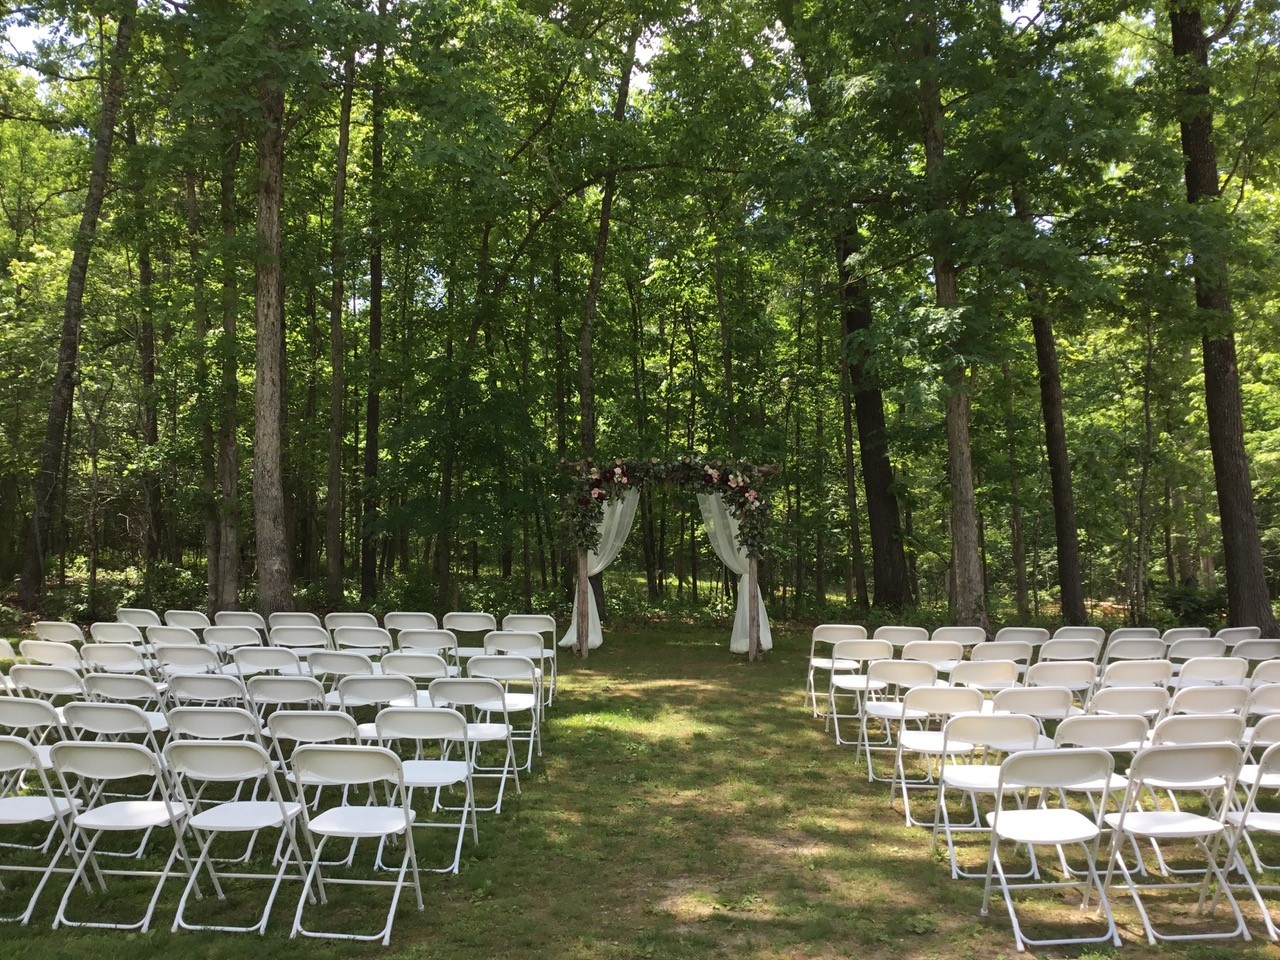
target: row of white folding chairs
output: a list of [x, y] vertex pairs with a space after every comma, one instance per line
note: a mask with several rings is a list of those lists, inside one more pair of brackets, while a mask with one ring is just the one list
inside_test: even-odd
[[[165, 610], [163, 615], [152, 609], [124, 607], [117, 610], [117, 621], [143, 628], [162, 625], [177, 626], [200, 630], [212, 625], [248, 626], [263, 632], [278, 626], [323, 626], [331, 630], [341, 626], [381, 626], [388, 630], [445, 628], [463, 632], [481, 632], [498, 629], [498, 621], [494, 615], [480, 611], [453, 611], [445, 614], [441, 623], [434, 614], [422, 611], [396, 611], [385, 614], [380, 625], [376, 615], [368, 612], [332, 612], [321, 619], [319, 615], [303, 611], [276, 612], [265, 618], [253, 611], [228, 610], [216, 612], [212, 621], [202, 611], [181, 609]], [[555, 618], [538, 614], [509, 614], [504, 620], [504, 629], [534, 629], [538, 632], [555, 632]]]
[[[130, 742], [61, 742], [51, 746], [46, 764], [26, 740], [0, 736], [0, 778], [39, 784], [34, 793], [0, 797], [5, 825], [53, 825], [44, 853], [55, 839], [57, 846], [41, 867], [1, 864], [2, 869], [39, 872], [40, 878], [19, 920], [28, 923], [51, 876], [70, 873], [53, 925], [103, 927], [145, 931], [149, 928], [166, 881], [173, 875], [185, 881], [171, 929], [264, 932], [280, 887], [287, 877], [302, 881], [290, 935], [389, 942], [398, 902], [405, 889], [413, 889], [419, 910], [424, 909], [414, 833], [415, 826], [447, 826], [458, 831], [458, 850], [468, 826], [476, 833], [469, 763], [417, 758], [405, 761], [384, 746], [304, 742], [289, 757], [287, 781], [301, 787], [331, 787], [326, 796], [338, 799], [319, 808], [281, 789], [272, 760], [261, 744], [250, 740], [173, 740], [161, 753]], [[327, 889], [332, 883], [392, 887], [391, 902], [381, 929], [371, 935], [312, 929], [303, 924], [307, 904], [328, 903]], [[93, 893], [92, 879], [106, 892], [106, 876], [154, 876], [156, 885], [141, 919], [131, 924], [72, 918], [68, 908], [77, 884]], [[227, 878], [269, 880], [271, 887], [255, 923], [247, 926], [193, 922], [188, 915], [192, 896], [202, 898], [199, 881], [206, 876], [220, 900]], [[468, 740], [467, 721], [456, 710], [387, 710], [378, 716], [387, 740]], [[170, 852], [161, 871], [103, 868], [97, 846], [105, 835], [143, 832], [143, 846], [155, 830], [174, 834]], [[229, 834], [252, 838], [262, 831], [280, 832], [268, 873], [230, 872], [210, 853], [216, 838]], [[413, 790], [434, 791], [441, 782], [466, 784], [466, 797], [456, 824], [423, 823], [413, 810]], [[359, 839], [376, 840], [375, 869], [391, 869], [395, 880], [325, 876], [333, 862], [350, 864]], [[151, 785], [145, 800], [114, 801], [106, 788], [140, 779]], [[346, 860], [324, 861], [324, 846], [334, 838], [351, 842]], [[382, 862], [391, 842], [403, 846], [399, 866]], [[234, 783], [238, 790], [229, 800], [210, 800], [210, 787], [226, 789]], [[245, 783], [267, 799], [240, 800]], [[374, 787], [386, 788], [387, 802], [376, 801]], [[199, 852], [193, 860], [186, 841], [193, 840]], [[351, 802], [363, 792], [366, 787], [369, 803]]]
[[[1019, 714], [983, 714], [972, 711], [972, 693], [955, 688], [921, 689], [915, 695], [917, 713], [931, 706], [942, 721], [941, 729], [901, 732], [894, 770], [910, 822], [932, 827], [934, 845], [944, 839], [953, 875], [985, 879], [982, 913], [986, 914], [993, 882], [999, 883], [1020, 952], [1028, 946], [1121, 942], [1106, 897], [1117, 869], [1138, 909], [1148, 942], [1250, 936], [1225, 871], [1236, 870], [1261, 908], [1268, 937], [1280, 939], [1256, 876], [1263, 868], [1248, 832], [1280, 834], [1280, 816], [1256, 811], [1258, 791], [1280, 785], [1280, 717], [1267, 718], [1244, 747], [1238, 744], [1244, 727], [1239, 718], [1174, 716], [1147, 733], [1146, 719], [1136, 716], [1081, 716], [1063, 720], [1053, 741], [1047, 743], [1038, 717]], [[1083, 936], [1032, 939], [1024, 930], [1014, 898], [1015, 891], [1084, 888], [1083, 908], [1095, 893], [1104, 922], [1101, 932]], [[1188, 887], [1200, 893], [1200, 907], [1210, 881], [1230, 906], [1235, 926], [1223, 931], [1171, 932], [1155, 928], [1141, 893], [1152, 888]], [[1034, 856], [1025, 872], [1010, 875], [999, 857], [1002, 843], [1055, 849], [1063, 879], [1046, 881]], [[955, 846], [956, 834], [972, 832], [988, 843], [985, 871], [968, 873], [960, 867]], [[1162, 851], [1161, 842], [1194, 841], [1205, 862], [1202, 868], [1173, 870]], [[933, 821], [911, 820], [908, 787], [934, 793]], [[932, 760], [937, 771], [910, 784], [902, 757], [903, 748]], [[966, 797], [974, 814], [968, 823], [952, 824], [946, 794], [949, 789]], [[1187, 792], [1208, 806], [1206, 815], [1158, 799]], [[1143, 862], [1139, 842], [1150, 843], [1164, 882], [1156, 882]], [[1070, 867], [1064, 850], [1079, 846], [1085, 854], [1081, 866]], [[1098, 862], [1101, 840], [1109, 833], [1104, 881]], [[1115, 753], [1133, 759], [1120, 776]], [[979, 798], [990, 798], [993, 812], [983, 818]], [[1139, 856], [1133, 869], [1125, 859], [1130, 848]], [[1087, 814], [1068, 797], [1085, 798]], [[1189, 885], [1178, 880], [1189, 872], [1195, 880]], [[1264, 751], [1257, 762], [1249, 762], [1257, 748]]]

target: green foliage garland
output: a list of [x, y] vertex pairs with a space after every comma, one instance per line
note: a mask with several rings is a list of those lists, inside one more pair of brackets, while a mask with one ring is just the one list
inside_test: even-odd
[[647, 483], [658, 483], [685, 490], [721, 495], [730, 513], [739, 523], [738, 542], [752, 557], [761, 558], [764, 553], [769, 513], [767, 479], [777, 473], [777, 468], [767, 467], [743, 460], [714, 459], [690, 455], [673, 462], [664, 462], [657, 458], [642, 460], [613, 459], [599, 464], [589, 460], [564, 465], [575, 472], [573, 488], [564, 505], [573, 543], [578, 549], [593, 550], [599, 545], [599, 529], [606, 501], [620, 499], [627, 490], [640, 488]]

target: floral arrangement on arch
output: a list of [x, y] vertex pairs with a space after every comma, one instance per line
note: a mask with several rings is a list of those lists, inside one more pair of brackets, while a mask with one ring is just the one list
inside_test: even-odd
[[565, 504], [574, 546], [591, 551], [599, 545], [599, 530], [605, 503], [620, 498], [629, 489], [638, 489], [646, 483], [661, 483], [698, 492], [721, 494], [730, 513], [739, 523], [738, 543], [753, 557], [762, 558], [765, 547], [765, 532], [769, 515], [766, 480], [778, 472], [777, 468], [741, 461], [708, 458], [690, 455], [676, 461], [616, 459], [598, 463], [589, 460], [561, 466], [576, 471], [573, 489]]

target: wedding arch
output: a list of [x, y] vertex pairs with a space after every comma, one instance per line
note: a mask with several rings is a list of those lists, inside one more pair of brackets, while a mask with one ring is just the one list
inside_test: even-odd
[[659, 459], [562, 462], [561, 467], [575, 472], [574, 488], [565, 505], [571, 540], [577, 551], [577, 570], [573, 617], [561, 644], [584, 657], [603, 642], [600, 614], [588, 580], [613, 563], [629, 535], [643, 485], [657, 483], [696, 493], [708, 538], [723, 565], [740, 578], [730, 651], [746, 654], [749, 660], [758, 660], [773, 644], [758, 578], [758, 562], [763, 554], [769, 511], [766, 483], [780, 471], [777, 466], [690, 456], [668, 463]]

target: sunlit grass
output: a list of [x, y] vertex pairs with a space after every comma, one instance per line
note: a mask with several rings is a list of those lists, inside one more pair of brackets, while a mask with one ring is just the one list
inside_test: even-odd
[[[802, 707], [800, 690], [809, 641], [802, 631], [782, 629], [767, 662], [750, 666], [729, 655], [724, 625], [647, 624], [608, 630], [607, 643], [584, 663], [562, 658], [562, 688], [546, 733], [545, 756], [503, 816], [482, 819], [480, 847], [464, 850], [465, 866], [459, 878], [426, 877], [426, 912], [402, 904], [390, 948], [287, 940], [297, 885], [283, 890], [266, 939], [228, 935], [167, 933], [179, 887], [171, 885], [157, 915], [157, 931], [141, 937], [48, 929], [61, 884], [46, 894], [33, 927], [6, 929], [5, 958], [96, 958], [115, 955], [162, 958], [321, 958], [345, 956], [599, 960], [642, 958], [993, 958], [1016, 955], [1002, 904], [982, 919], [980, 882], [952, 880], [924, 831], [904, 828], [883, 784], [869, 785], [851, 749], [837, 747]], [[1117, 956], [1280, 957], [1274, 948], [1256, 943], [1148, 950], [1127, 899], [1115, 897], [1126, 942]], [[357, 930], [385, 900], [345, 889], [337, 891], [326, 919]], [[1032, 908], [1049, 921], [1074, 921], [1074, 910], [1048, 895]], [[140, 906], [138, 887], [102, 906], [123, 913]], [[444, 854], [443, 838], [429, 835], [419, 842], [424, 858]], [[226, 905], [208, 904], [209, 915], [243, 916], [234, 899]], [[982, 859], [978, 846], [968, 842], [966, 860]]]

